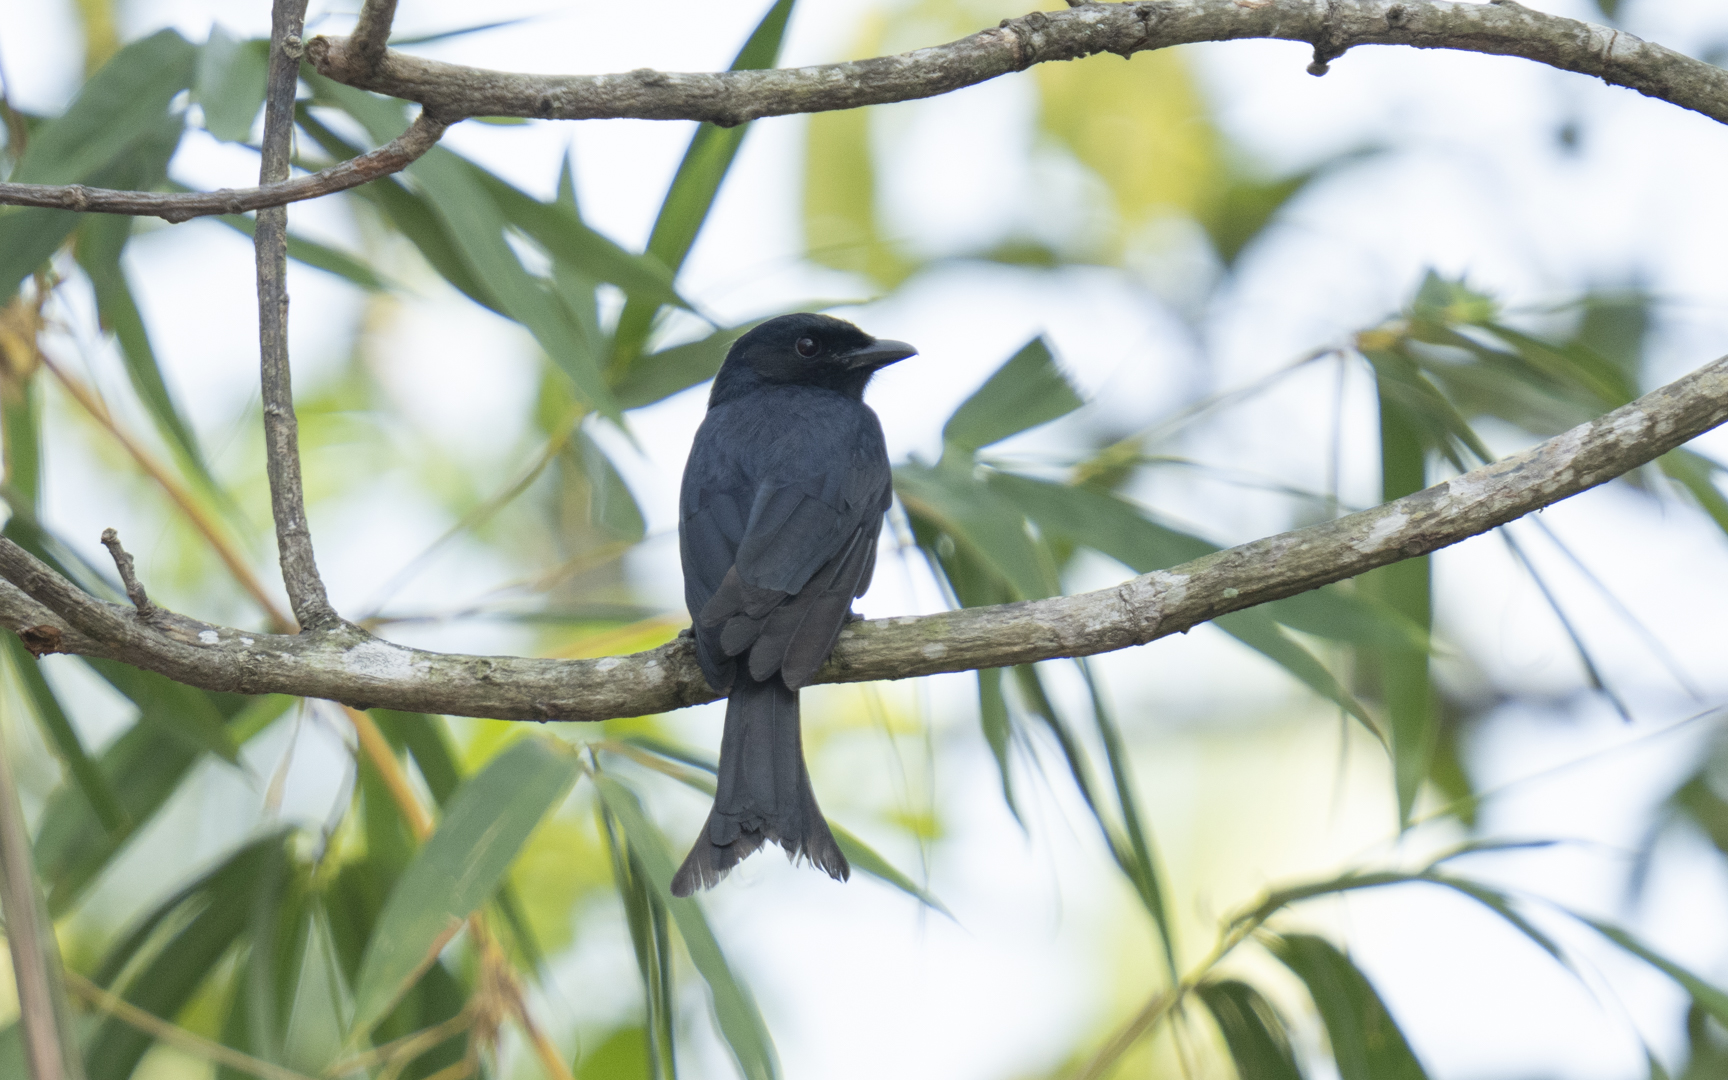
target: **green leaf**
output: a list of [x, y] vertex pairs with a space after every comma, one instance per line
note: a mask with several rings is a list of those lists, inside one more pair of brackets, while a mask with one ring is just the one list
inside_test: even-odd
[[[215, 868], [147, 915], [105, 955], [94, 980], [158, 1017], [175, 1017], [217, 968], [222, 957], [245, 931], [252, 916], [252, 899], [260, 882], [282, 873], [286, 858], [284, 834], [275, 834], [242, 847]], [[90, 1039], [86, 1056], [88, 1075], [94, 1078], [129, 1077], [152, 1043], [150, 1036], [111, 1016], [102, 1020]], [[128, 976], [123, 987], [114, 984], [123, 974]]]
[[[443, 716], [375, 709], [370, 711], [377, 725], [394, 747], [407, 747], [438, 808], [446, 808], [460, 785], [461, 775]], [[537, 966], [544, 958], [543, 950], [522, 913], [521, 903], [508, 879], [500, 887], [497, 898], [498, 907], [508, 922], [520, 949], [531, 965]]]
[[929, 907], [953, 919], [952, 913], [931, 893], [917, 884], [854, 834], [830, 820], [828, 825], [843, 853], [854, 868], [886, 882]]
[[1025, 824], [1014, 796], [1010, 754], [1014, 732], [1012, 719], [1003, 690], [1003, 671], [999, 668], [984, 668], [976, 671], [979, 701], [981, 729], [997, 766], [1005, 803], [1024, 830]]
[[[1139, 509], [1113, 494], [1083, 486], [1054, 483], [994, 470], [989, 475], [989, 487], [1033, 521], [1044, 535], [1059, 537], [1109, 556], [1141, 574], [1165, 568], [1217, 551], [1215, 545], [1147, 519]], [[1395, 638], [1416, 639], [1416, 631], [1394, 611], [1376, 609], [1345, 593], [1327, 589], [1324, 599], [1293, 598], [1224, 615], [1213, 621], [1227, 633], [1271, 659], [1318, 694], [1338, 704], [1378, 735], [1369, 713], [1307, 649], [1280, 629], [1273, 619], [1287, 620], [1308, 632], [1331, 630], [1371, 641], [1386, 640], [1388, 627], [1396, 627]]]
[[1317, 694], [1337, 704], [1383, 742], [1384, 736], [1368, 711], [1306, 647], [1291, 637], [1273, 621], [1270, 613], [1260, 608], [1250, 608], [1220, 616], [1213, 623], [1234, 638], [1270, 659]]
[[[91, 214], [78, 227], [78, 262], [91, 282], [102, 327], [114, 334], [131, 384], [165, 442], [173, 448], [183, 467], [208, 494], [217, 495], [222, 490], [209, 470], [191, 425], [183, 418], [165, 382], [142, 317], [121, 262], [123, 250], [132, 233], [134, 219], [130, 216]], [[154, 187], [163, 176], [126, 185], [140, 190]], [[165, 171], [166, 158], [159, 159]]]
[[1233, 268], [1242, 253], [1265, 229], [1285, 206], [1314, 184], [1340, 169], [1377, 153], [1377, 148], [1350, 150], [1329, 158], [1314, 166], [1285, 176], [1267, 179], [1246, 172], [1239, 167], [1230, 169], [1216, 196], [1204, 203], [1199, 219], [1225, 268]]
[[99, 822], [112, 838], [126, 827], [126, 816], [108, 779], [88, 755], [78, 735], [40, 669], [38, 659], [31, 655], [16, 635], [3, 633], [7, 658], [33, 712], [77, 788], [87, 801]]
[[244, 143], [249, 140], [256, 119], [264, 104], [268, 69], [268, 40], [237, 40], [219, 24], [212, 24], [208, 40], [198, 51], [195, 96], [204, 113], [204, 127], [213, 136], [221, 141]]
[[[816, 113], [807, 119], [802, 216], [807, 258], [816, 263], [838, 270], [866, 275], [876, 285], [891, 288], [914, 274], [918, 265], [883, 237], [876, 212], [876, 171], [870, 144], [870, 120], [874, 110], [856, 109]], [[860, 55], [875, 56], [874, 41], [864, 43]]]
[[[3, 449], [4, 475], [10, 480], [2, 493], [13, 515], [13, 521], [21, 522], [26, 517], [33, 517], [40, 502], [42, 472], [41, 433], [41, 394], [36, 377], [8, 381], [0, 393], [0, 445]], [[8, 535], [18, 532], [9, 521], [7, 527]]]
[[[414, 245], [436, 272], [453, 286], [480, 305], [504, 317], [509, 317], [484, 281], [469, 268], [446, 227], [425, 198], [410, 191], [395, 177], [378, 179], [354, 190], [358, 196], [374, 204], [395, 228]], [[363, 153], [361, 149], [348, 143], [322, 124], [303, 105], [297, 108], [297, 124], [332, 157], [345, 160]], [[323, 85], [313, 78], [314, 87]]]
[[594, 279], [614, 284], [633, 297], [641, 297], [650, 302], [686, 308], [690, 307], [675, 291], [672, 272], [654, 256], [635, 255], [583, 223], [568, 205], [556, 201], [543, 203], [477, 165], [461, 158], [473, 178], [489, 193], [507, 222], [535, 241], [555, 261]]
[[1054, 562], [1049, 552], [1031, 538], [1021, 511], [976, 476], [971, 463], [946, 454], [934, 468], [914, 461], [894, 469], [895, 490], [910, 513], [921, 517], [968, 550], [1004, 582], [1010, 591], [1009, 599], [1033, 599], [1052, 596], [1059, 590]]
[[1200, 983], [1194, 991], [1217, 1022], [1236, 1067], [1238, 1080], [1303, 1080], [1303, 1074], [1297, 1063], [1284, 1019], [1274, 1006], [1252, 986], [1236, 979]]
[[[63, 787], [51, 795], [38, 828], [35, 844], [36, 867], [49, 893], [49, 908], [57, 916], [67, 911], [129, 841], [173, 795], [204, 749], [196, 739], [164, 736], [165, 718], [156, 722], [136, 724], [103, 750], [96, 764], [114, 792], [123, 816], [123, 829], [113, 834], [100, 822], [80, 790]], [[208, 709], [234, 727], [229, 737], [236, 743], [259, 733], [295, 699], [277, 695], [252, 700], [236, 695], [207, 693], [162, 680], [171, 690], [141, 678], [144, 716], [183, 707], [198, 712]], [[163, 700], [152, 700], [152, 684], [163, 690]]]
[[342, 1055], [346, 1030], [352, 1003], [327, 922], [314, 907], [294, 976], [291, 995], [287, 995], [289, 1010], [283, 1038], [282, 1064], [310, 1076], [319, 1076]]
[[[357, 258], [347, 253], [290, 232], [286, 240], [288, 258], [336, 275], [363, 289], [374, 292], [384, 292], [391, 287], [371, 269]], [[250, 238], [254, 235], [255, 222], [253, 218], [242, 215], [219, 215], [217, 220]]]
[[569, 377], [577, 393], [591, 406], [617, 420], [622, 414], [601, 373], [601, 358], [585, 346], [561, 304], [543, 284], [525, 268], [504, 237], [507, 218], [469, 164], [444, 148], [435, 148], [410, 166], [407, 172], [422, 186], [429, 204], [438, 215], [454, 245], [475, 276], [485, 281], [505, 313], [530, 331], [554, 363]]
[[1716, 462], [1688, 449], [1682, 448], [1660, 457], [1658, 464], [1664, 473], [1677, 482], [1694, 498], [1722, 531], [1728, 534], [1728, 501], [1719, 485], [1719, 478], [1724, 475], [1724, 469]]
[[771, 1080], [779, 1074], [774, 1046], [749, 988], [734, 976], [696, 900], [672, 897], [669, 888], [674, 869], [673, 857], [660, 831], [648, 820], [635, 793], [610, 776], [598, 773], [594, 778], [604, 807], [619, 823], [631, 851], [636, 855], [660, 903], [672, 914], [694, 965], [708, 983], [719, 1027], [746, 1080]]
[[[136, 187], [136, 177], [152, 173], [159, 161], [164, 167], [179, 139], [183, 120], [167, 111], [173, 98], [190, 84], [195, 49], [174, 31], [165, 30], [123, 48], [89, 81], [63, 115], [37, 129], [10, 180], [19, 183], [77, 183], [116, 188]], [[0, 303], [12, 297], [20, 281], [51, 256], [79, 222], [79, 215], [71, 211], [13, 207], [0, 212]]]
[[1030, 341], [996, 370], [986, 382], [956, 409], [943, 429], [944, 444], [971, 452], [1054, 420], [1080, 407], [1083, 403], [1057, 365], [1043, 337]]
[[27, 150], [10, 180], [19, 183], [60, 184], [82, 181], [129, 150], [142, 131], [155, 127], [177, 94], [191, 85], [196, 48], [172, 30], [165, 30], [130, 44], [117, 53], [87, 82], [64, 114], [33, 132]]
[[622, 408], [631, 409], [651, 404], [714, 377], [733, 342], [758, 323], [750, 322], [733, 327], [723, 328], [701, 339], [668, 348], [640, 358], [630, 365], [614, 386], [614, 393]]
[[209, 752], [232, 764], [239, 765], [238, 748], [225, 726], [228, 717], [209, 693], [174, 681], [164, 676], [115, 661], [87, 657], [83, 660], [117, 690], [131, 700], [140, 710], [139, 723], [182, 741], [191, 748]]
[[1728, 993], [1708, 982], [1690, 970], [1650, 948], [1628, 932], [1612, 924], [1578, 915], [1573, 915], [1623, 949], [1661, 971], [1685, 989], [1697, 1006], [1705, 1011], [1719, 1023], [1728, 1026]]
[[642, 1026], [628, 1025], [600, 1035], [584, 1039], [581, 1055], [574, 1068], [575, 1080], [656, 1080], [674, 1075], [669, 1072], [654, 1072], [650, 1047], [650, 1032]]
[[436, 832], [422, 846], [396, 883], [380, 915], [356, 981], [354, 1033], [366, 1034], [381, 1020], [408, 987], [435, 959], [435, 949], [465, 918], [491, 897], [516, 854], [545, 813], [562, 799], [577, 777], [575, 758], [541, 739], [525, 739], [502, 752], [458, 790]]
[[[1386, 709], [1400, 822], [1409, 823], [1419, 787], [1431, 770], [1437, 740], [1438, 708], [1430, 677], [1428, 652], [1388, 643], [1364, 657], [1372, 664]], [[1382, 501], [1389, 502], [1422, 489], [1426, 483], [1426, 452], [1430, 441], [1424, 437], [1425, 424], [1394, 391], [1395, 387], [1382, 377], [1380, 398], [1382, 478]], [[1398, 562], [1363, 575], [1359, 580], [1363, 590], [1427, 633], [1432, 625], [1431, 561], [1425, 556]]]
[[1304, 982], [1323, 1020], [1341, 1080], [1427, 1080], [1425, 1072], [1371, 984], [1348, 957], [1322, 938], [1300, 933], [1273, 938], [1268, 949]]
[[[699, 123], [662, 202], [647, 247], [647, 254], [677, 274], [703, 226], [750, 125], [745, 124], [726, 129], [707, 122]], [[794, 0], [776, 0], [755, 28], [730, 68], [735, 71], [775, 67]], [[627, 373], [641, 353], [659, 305], [644, 297], [632, 297], [621, 313], [614, 333], [613, 374]]]
[[614, 878], [625, 912], [644, 987], [647, 1027], [638, 1034], [648, 1050], [641, 1073], [658, 1078], [675, 1076], [675, 1006], [672, 983], [670, 945], [667, 923], [669, 916], [650, 883], [640, 861], [626, 846], [615, 819], [601, 804], [601, 825], [614, 868]]
[[[638, 762], [651, 764], [657, 770], [711, 797], [715, 794], [715, 786], [711, 776], [717, 772], [717, 760], [699, 751], [666, 743], [649, 737], [634, 735], [617, 740], [620, 745], [636, 748], [648, 755], [702, 770], [699, 774], [632, 755]], [[951, 914], [935, 896], [919, 886], [853, 833], [829, 819], [827, 823], [853, 868], [879, 879], [951, 918]]]

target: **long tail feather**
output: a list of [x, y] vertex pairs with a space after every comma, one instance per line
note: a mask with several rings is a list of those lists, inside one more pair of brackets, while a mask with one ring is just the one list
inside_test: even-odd
[[838, 880], [847, 880], [851, 871], [816, 802], [802, 753], [798, 695], [777, 674], [758, 682], [740, 665], [729, 697], [722, 742], [715, 802], [704, 828], [670, 885], [673, 895], [683, 897], [718, 883], [736, 864], [771, 840], [781, 845], [794, 861], [804, 858]]

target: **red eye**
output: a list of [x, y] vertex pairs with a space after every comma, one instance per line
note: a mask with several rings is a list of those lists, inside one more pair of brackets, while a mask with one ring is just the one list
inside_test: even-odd
[[799, 355], [805, 358], [812, 358], [821, 350], [817, 341], [811, 337], [805, 336], [796, 341], [795, 348]]

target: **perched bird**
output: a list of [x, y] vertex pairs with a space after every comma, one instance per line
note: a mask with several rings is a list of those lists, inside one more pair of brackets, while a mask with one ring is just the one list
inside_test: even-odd
[[845, 320], [807, 313], [776, 317], [749, 331], [730, 348], [715, 381], [683, 475], [679, 535], [686, 594], [698, 659], [709, 685], [729, 696], [722, 739], [715, 801], [702, 833], [671, 883], [674, 896], [716, 884], [733, 866], [771, 840], [843, 881], [851, 872], [816, 803], [802, 753], [798, 693], [826, 660], [851, 613], [851, 602], [870, 585], [881, 524], [891, 501], [891, 474], [880, 424], [862, 396], [876, 370], [917, 353], [904, 342], [875, 339]]

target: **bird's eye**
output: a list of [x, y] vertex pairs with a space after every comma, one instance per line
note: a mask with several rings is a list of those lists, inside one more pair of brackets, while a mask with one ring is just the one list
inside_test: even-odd
[[795, 348], [799, 355], [805, 358], [812, 358], [821, 350], [818, 342], [812, 337], [806, 336], [798, 339], [795, 344]]

